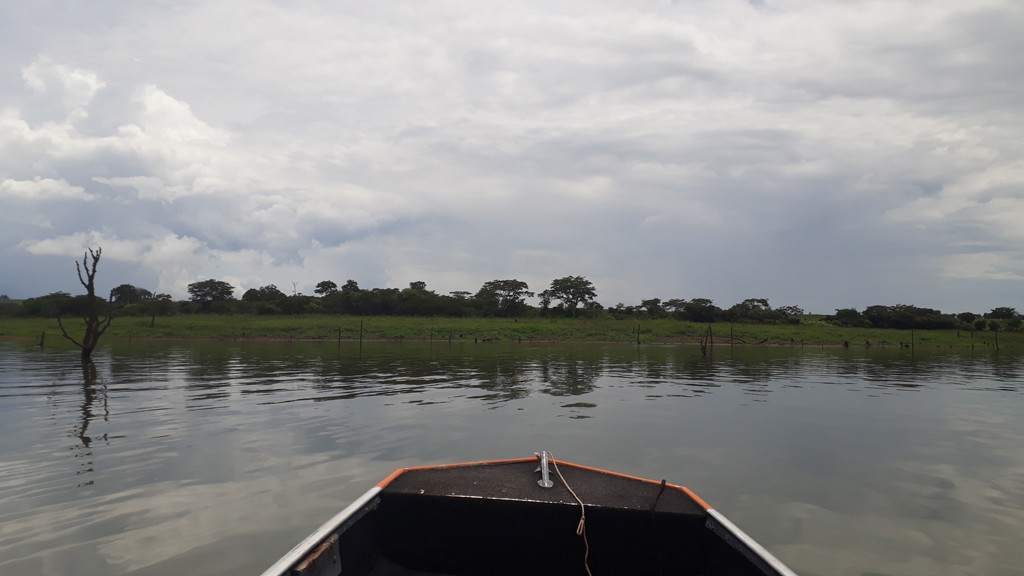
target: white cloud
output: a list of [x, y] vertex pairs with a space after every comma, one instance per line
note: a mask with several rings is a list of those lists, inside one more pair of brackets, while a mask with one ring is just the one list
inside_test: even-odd
[[22, 69], [22, 78], [29, 89], [39, 95], [60, 91], [58, 95], [67, 112], [67, 120], [72, 121], [81, 120], [87, 117], [86, 106], [105, 85], [98, 77], [95, 72], [52, 62], [48, 57], [41, 57]]
[[949, 255], [942, 258], [939, 263], [944, 277], [959, 279], [982, 280], [1024, 280], [1024, 259], [1020, 253], [978, 252], [970, 253]]
[[6, 197], [10, 199], [43, 200], [63, 199], [68, 200], [92, 200], [94, 196], [85, 192], [82, 187], [71, 185], [62, 179], [41, 178], [37, 177], [32, 180], [22, 181], [10, 179], [0, 180], [0, 198]]
[[166, 144], [199, 143], [222, 147], [229, 143], [229, 137], [225, 132], [212, 128], [193, 114], [188, 104], [172, 97], [156, 87], [151, 85], [142, 88], [137, 97], [142, 106], [140, 121], [145, 135], [152, 140]]
[[[141, 5], [114, 15], [101, 31], [86, 23], [39, 38], [39, 53], [20, 65], [22, 91], [0, 99], [0, 180], [16, 183], [54, 181], [93, 199], [95, 223], [48, 211], [52, 238], [11, 236], [8, 244], [36, 247], [74, 237], [136, 243], [153, 252], [161, 238], [193, 260], [163, 268], [140, 257], [133, 264], [177, 290], [198, 276], [235, 278], [243, 286], [353, 278], [365, 285], [423, 280], [448, 289], [474, 289], [490, 278], [533, 275], [532, 283], [577, 272], [607, 279], [603, 299], [628, 302], [651, 296], [744, 298], [759, 285], [777, 286], [791, 302], [813, 290], [837, 300], [825, 308], [862, 304], [863, 265], [891, 271], [928, 261], [919, 277], [949, 278], [945, 259], [961, 259], [965, 241], [998, 255], [1018, 253], [1024, 104], [1014, 81], [1024, 69], [1017, 24], [1024, 25], [1024, 9], [1011, 2], [970, 3], [941, 0], [924, 7], [912, 2], [631, 3], [506, 4], [338, 5], [210, 2], [170, 10]], [[1010, 257], [998, 265], [963, 267], [987, 282], [1016, 282], [1020, 259]], [[880, 299], [904, 299], [896, 277], [871, 284]], [[797, 269], [833, 271], [802, 282]], [[36, 210], [27, 206], [19, 221], [40, 221]], [[993, 297], [1006, 289], [987, 283]]]
[[76, 257], [80, 255], [90, 247], [94, 248], [102, 247], [105, 258], [134, 262], [138, 260], [143, 248], [133, 241], [121, 239], [107, 231], [92, 230], [88, 232], [82, 232], [36, 241], [25, 240], [19, 246], [31, 253], [39, 255], [59, 255]]
[[158, 200], [168, 198], [172, 199], [185, 193], [180, 187], [169, 186], [160, 178], [153, 176], [102, 177], [97, 176], [92, 178], [95, 181], [113, 187], [126, 187], [134, 189], [141, 200]]
[[[1020, 160], [1005, 163], [997, 159], [985, 158], [982, 164], [962, 176], [951, 175], [947, 184], [933, 194], [912, 201], [885, 214], [889, 220], [900, 225], [920, 226], [938, 237], [948, 238], [948, 248], [952, 253], [941, 259], [940, 270], [948, 277], [996, 280], [1024, 280], [1024, 254], [1019, 247], [1024, 246], [1024, 180], [1024, 161]], [[960, 253], [960, 246], [971, 244], [987, 247], [989, 251], [966, 254]]]
[[142, 238], [125, 239], [108, 230], [92, 230], [35, 241], [22, 241], [19, 247], [33, 254], [67, 256], [78, 259], [88, 248], [102, 248], [104, 261], [115, 261], [139, 265], [155, 272], [158, 279], [157, 292], [172, 292], [180, 297], [185, 293], [186, 286], [216, 266], [214, 254], [197, 239], [168, 233]]

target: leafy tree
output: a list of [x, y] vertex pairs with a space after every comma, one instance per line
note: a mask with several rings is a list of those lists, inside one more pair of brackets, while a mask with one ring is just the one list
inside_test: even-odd
[[141, 296], [138, 288], [130, 284], [121, 284], [110, 291], [110, 300], [115, 303], [124, 305], [131, 304], [141, 301]]
[[793, 305], [789, 306], [782, 306], [775, 309], [775, 311], [785, 317], [799, 316], [803, 316], [805, 312], [801, 307]]
[[119, 316], [129, 316], [152, 315], [149, 311], [151, 307], [144, 306], [145, 304], [154, 300], [154, 294], [147, 289], [134, 286], [130, 284], [122, 284], [111, 290], [110, 297], [110, 301], [117, 311]]
[[552, 295], [550, 290], [544, 290], [537, 294], [540, 301], [540, 309], [541, 315], [546, 317], [550, 313], [551, 303], [553, 299]]
[[[92, 353], [100, 338], [111, 324], [113, 317], [108, 313], [105, 318], [100, 318], [99, 305], [102, 301], [95, 296], [95, 278], [102, 250], [99, 246], [95, 252], [90, 247], [87, 254], [83, 255], [82, 266], [76, 260], [76, 269], [79, 281], [87, 290], [85, 310], [83, 312], [83, 319], [85, 323], [85, 333], [80, 341], [69, 335], [64, 326], [59, 315], [56, 317], [63, 336], [80, 348], [83, 362], [89, 361]], [[88, 262], [91, 256], [91, 264]], [[83, 269], [85, 274], [83, 278]]]
[[515, 316], [523, 313], [526, 308], [525, 297], [534, 297], [534, 293], [529, 291], [527, 283], [516, 279], [494, 280], [484, 283], [473, 299], [483, 307], [485, 313], [493, 313], [504, 316]]
[[965, 313], [960, 313], [956, 315], [957, 319], [967, 324], [972, 324], [978, 317], [978, 315], [970, 312], [963, 312]]
[[26, 299], [21, 306], [23, 315], [27, 316], [44, 317], [55, 317], [59, 315], [74, 312], [71, 295], [67, 292], [59, 291], [42, 296]]
[[768, 303], [768, 299], [762, 298], [750, 298], [734, 305], [725, 311], [724, 318], [731, 321], [742, 320], [757, 322], [764, 322], [772, 320], [771, 308]]
[[223, 306], [221, 305], [214, 307], [213, 303], [225, 303], [233, 298], [234, 288], [227, 282], [211, 279], [192, 283], [187, 286], [187, 290], [190, 295], [190, 300], [199, 304], [202, 310], [209, 310], [214, 309], [215, 313], [222, 311]]
[[651, 299], [643, 300], [640, 305], [646, 312], [649, 317], [654, 318], [663, 318], [668, 314], [663, 307], [660, 298], [653, 298]]
[[361, 290], [357, 282], [354, 280], [349, 279], [344, 284], [341, 289], [342, 292], [360, 292]]
[[370, 297], [368, 300], [370, 307], [370, 314], [375, 315], [391, 315], [396, 314], [399, 307], [399, 297], [400, 291], [395, 288], [374, 288], [368, 292]]
[[571, 311], [573, 317], [575, 317], [577, 308], [581, 303], [585, 303], [596, 299], [596, 293], [593, 284], [583, 276], [569, 276], [553, 280], [550, 287], [547, 291], [551, 298], [560, 300], [567, 309]]
[[855, 308], [848, 308], [846, 309], [836, 309], [836, 314], [828, 319], [828, 320], [835, 324], [842, 326], [859, 327], [864, 327], [870, 325]]
[[294, 294], [290, 296], [285, 295], [282, 299], [275, 301], [275, 307], [279, 309], [281, 313], [294, 315], [315, 312], [320, 309], [314, 297], [301, 294]]
[[379, 307], [376, 303], [377, 300], [376, 295], [372, 290], [360, 290], [348, 292], [343, 291], [343, 295], [347, 297], [348, 306], [352, 313], [362, 315], [370, 315], [375, 314]]
[[1015, 308], [1009, 307], [998, 307], [991, 310], [989, 313], [985, 314], [985, 318], [992, 319], [1010, 319], [1015, 318], [1019, 315]]
[[729, 308], [728, 315], [731, 319], [748, 319], [757, 322], [762, 322], [770, 318], [771, 307], [766, 298], [749, 298]]
[[435, 292], [427, 290], [425, 282], [412, 282], [409, 288], [401, 290], [398, 295], [398, 307], [396, 312], [401, 315], [452, 315], [452, 310], [449, 305], [452, 298], [445, 296], [439, 296]]
[[987, 325], [986, 320], [982, 319], [979, 319], [974, 322], [974, 329], [977, 331], [981, 331], [985, 330]]
[[661, 306], [675, 318], [680, 319], [685, 318], [686, 313], [685, 308], [687, 302], [685, 299], [674, 298], [665, 301]]
[[944, 315], [938, 310], [927, 308], [923, 308], [911, 305], [900, 304], [892, 306], [883, 306], [877, 305], [866, 308], [863, 315], [874, 327], [883, 328], [908, 329], [912, 328], [925, 329], [941, 329], [956, 328], [958, 324], [957, 319], [951, 315]]
[[170, 315], [174, 306], [174, 302], [169, 294], [160, 293], [155, 295], [142, 301], [141, 305], [144, 313], [151, 316], [150, 328], [155, 327], [155, 318], [157, 315], [164, 316]]
[[281, 301], [289, 297], [279, 289], [273, 283], [259, 288], [248, 289], [242, 296], [242, 300], [248, 302], [253, 302], [276, 303]]
[[889, 306], [877, 305], [867, 306], [862, 314], [865, 319], [874, 327], [885, 328], [889, 327], [888, 324], [892, 317], [892, 312]]
[[804, 311], [801, 307], [793, 305], [783, 306], [777, 308], [768, 315], [767, 318], [772, 320], [790, 324], [799, 324], [801, 320], [800, 317], [804, 315]]
[[988, 329], [993, 332], [998, 332], [1000, 329], [1000, 324], [998, 320], [989, 320], [988, 323]]
[[12, 302], [9, 298], [0, 298], [0, 317], [9, 317], [17, 315], [21, 311], [22, 307], [19, 303]]
[[689, 319], [694, 322], [706, 323], [715, 322], [721, 314], [721, 309], [714, 305], [712, 300], [707, 298], [694, 298], [685, 304], [684, 308]]
[[740, 303], [744, 307], [749, 310], [771, 310], [771, 307], [767, 298], [749, 298]]
[[318, 283], [314, 289], [314, 293], [322, 297], [331, 295], [339, 291], [336, 283], [330, 280], [326, 280]]
[[[288, 296], [273, 284], [256, 288], [251, 288], [242, 295], [242, 301], [249, 305], [245, 307], [261, 315], [271, 315], [284, 313], [293, 314], [299, 313], [303, 310], [306, 300], [313, 298], [300, 295]], [[294, 298], [301, 298], [301, 301], [288, 301]]]
[[619, 320], [634, 316], [636, 311], [635, 306], [628, 306], [621, 302], [618, 302], [615, 306], [608, 309], [610, 314], [615, 318]]

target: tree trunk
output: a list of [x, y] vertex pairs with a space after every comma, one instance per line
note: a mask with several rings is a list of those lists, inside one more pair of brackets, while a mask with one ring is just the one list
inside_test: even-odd
[[[95, 295], [95, 287], [94, 280], [102, 251], [99, 247], [95, 253], [90, 247], [87, 254], [83, 256], [82, 266], [76, 260], [76, 268], [80, 283], [86, 288], [87, 294], [86, 310], [82, 317], [85, 322], [85, 333], [80, 343], [68, 334], [63, 325], [59, 314], [57, 320], [64, 337], [80, 348], [83, 361], [89, 360], [93, 351], [98, 343], [100, 338], [112, 322], [112, 316], [108, 314], [104, 319], [100, 318]], [[88, 259], [90, 255], [92, 259], [91, 266]], [[86, 273], [83, 277], [83, 268]]]

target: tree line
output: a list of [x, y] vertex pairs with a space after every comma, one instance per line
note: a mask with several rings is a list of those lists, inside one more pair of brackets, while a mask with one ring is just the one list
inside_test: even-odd
[[[643, 300], [638, 307], [620, 303], [606, 311], [596, 300], [597, 294], [592, 282], [581, 276], [568, 276], [552, 280], [550, 287], [535, 295], [526, 283], [515, 279], [486, 281], [475, 294], [458, 290], [442, 296], [428, 289], [425, 282], [414, 281], [405, 289], [361, 289], [353, 279], [340, 286], [328, 279], [317, 284], [311, 297], [296, 292], [289, 296], [272, 284], [245, 291], [239, 301], [234, 298], [234, 287], [228, 282], [212, 279], [193, 282], [186, 287], [190, 297], [187, 302], [176, 302], [167, 294], [155, 294], [146, 289], [123, 283], [111, 290], [106, 301], [95, 293], [95, 279], [103, 248], [89, 249], [75, 265], [78, 280], [87, 293], [76, 297], [61, 291], [16, 303], [0, 296], [0, 316], [55, 316], [63, 336], [80, 348], [84, 375], [90, 372], [92, 352], [116, 315], [149, 315], [152, 328], [157, 316], [180, 312], [280, 314], [333, 313], [364, 315], [453, 316], [479, 315], [501, 317], [562, 315], [576, 318], [579, 310], [586, 316], [610, 315], [621, 320], [627, 317], [674, 318], [696, 322], [800, 323], [805, 312], [797, 306], [784, 306], [773, 309], [766, 298], [750, 298], [723, 310], [707, 298], [662, 300], [658, 298]], [[836, 325], [856, 327], [993, 330], [1021, 331], [1022, 315], [1010, 307], [995, 308], [981, 317], [973, 313], [944, 314], [938, 310], [907, 305], [867, 307], [863, 313], [852, 308], [839, 310], [822, 320]], [[85, 324], [84, 335], [77, 337], [66, 330], [61, 316], [79, 315]], [[540, 307], [529, 306], [525, 300], [539, 295]]]
[[1011, 307], [997, 307], [984, 314], [968, 312], [949, 314], [933, 309], [901, 304], [893, 306], [876, 305], [867, 307], [862, 313], [853, 308], [837, 309], [835, 314], [825, 317], [825, 320], [839, 326], [905, 329], [954, 329], [963, 330], [1020, 331], [1024, 322], [1024, 316]]
[[[152, 324], [158, 316], [199, 313], [276, 315], [319, 314], [473, 317], [589, 317], [610, 316], [615, 318], [652, 319], [667, 318], [702, 323], [726, 322], [772, 324], [798, 324], [808, 319], [804, 309], [794, 305], [772, 307], [767, 298], [750, 298], [727, 307], [718, 307], [710, 298], [670, 299], [651, 298], [634, 305], [618, 304], [608, 308], [598, 303], [595, 285], [583, 276], [567, 276], [553, 280], [547, 288], [539, 292], [532, 291], [526, 282], [515, 279], [497, 279], [486, 282], [475, 292], [457, 291], [441, 294], [429, 289], [424, 281], [413, 281], [405, 288], [363, 288], [354, 280], [349, 279], [340, 285], [331, 280], [319, 281], [312, 296], [295, 292], [287, 294], [273, 284], [248, 289], [236, 298], [235, 289], [229, 282], [213, 279], [198, 281], [188, 285], [189, 300], [176, 301], [169, 295], [126, 284], [116, 286], [105, 300], [93, 295], [115, 316], [149, 316]], [[867, 306], [862, 312], [853, 308], [837, 309], [834, 314], [814, 318], [837, 326], [852, 327], [1021, 331], [1024, 317], [1012, 307], [997, 307], [984, 314], [967, 312], [951, 314], [928, 308], [900, 304]], [[56, 292], [18, 302], [0, 299], [0, 316], [52, 317], [76, 315], [87, 309], [89, 296]], [[526, 301], [537, 297], [540, 305], [531, 305]]]
[[[355, 280], [348, 280], [340, 286], [330, 279], [317, 283], [312, 296], [299, 293], [288, 294], [272, 284], [246, 290], [237, 298], [234, 287], [226, 281], [211, 279], [194, 282], [187, 286], [189, 300], [175, 301], [171, 296], [128, 284], [121, 284], [110, 291], [109, 298], [103, 299], [98, 296], [76, 295], [61, 291], [19, 301], [0, 301], [0, 316], [54, 317], [79, 315], [92, 305], [101, 305], [121, 316], [164, 316], [172, 314], [210, 313], [221, 314], [305, 314], [328, 313], [359, 315], [465, 316], [519, 317], [531, 315], [576, 317], [581, 311], [601, 310], [593, 284], [583, 276], [569, 276], [551, 281], [550, 287], [538, 293], [531, 291], [527, 283], [516, 279], [497, 279], [486, 282], [476, 292], [456, 291], [441, 295], [428, 289], [424, 281], [411, 282], [408, 288], [361, 288]], [[527, 298], [540, 297], [540, 307], [528, 305]]]

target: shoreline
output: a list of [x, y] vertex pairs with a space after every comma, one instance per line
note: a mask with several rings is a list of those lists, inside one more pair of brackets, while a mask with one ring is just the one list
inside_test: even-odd
[[[834, 326], [810, 317], [797, 324], [700, 324], [676, 319], [554, 318], [531, 317], [527, 318], [356, 316], [317, 315], [267, 316], [197, 314], [157, 317], [154, 327], [150, 317], [116, 317], [100, 343], [140, 340], [165, 341], [390, 342], [562, 343], [651, 344], [699, 346], [711, 329], [711, 343], [714, 347], [737, 346], [887, 348], [911, 347], [971, 349], [1024, 350], [1024, 332], [963, 331], [955, 330], [912, 330]], [[0, 318], [0, 341], [32, 341], [68, 345], [54, 318]], [[81, 333], [81, 319], [65, 321], [65, 327], [74, 335]]]
[[[135, 341], [154, 342], [241, 342], [245, 343], [260, 342], [330, 343], [358, 343], [362, 342], [378, 344], [385, 343], [399, 344], [406, 343], [491, 344], [566, 344], [700, 346], [701, 341], [666, 340], [650, 339], [638, 343], [619, 340], [570, 340], [548, 339], [478, 339], [471, 342], [467, 339], [450, 340], [445, 339], [407, 338], [346, 338], [341, 339], [321, 337], [300, 338], [275, 336], [248, 336], [244, 337], [167, 335], [159, 336], [120, 337], [101, 340], [101, 344], [114, 341], [123, 343]], [[820, 348], [901, 349], [900, 345], [883, 343], [876, 345], [853, 344], [841, 342], [786, 343], [780, 342], [734, 342], [724, 338], [715, 338], [712, 342], [712, 347], [741, 347], [802, 348], [811, 347]], [[0, 335], [0, 342], [36, 341], [38, 347], [38, 337], [19, 335]], [[61, 337], [62, 347], [74, 348]], [[906, 344], [902, 348], [911, 349], [912, 345]], [[929, 348], [943, 347], [935, 345]]]

